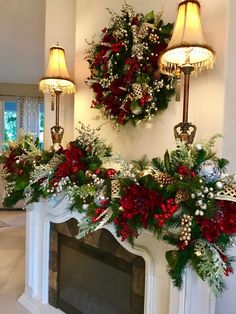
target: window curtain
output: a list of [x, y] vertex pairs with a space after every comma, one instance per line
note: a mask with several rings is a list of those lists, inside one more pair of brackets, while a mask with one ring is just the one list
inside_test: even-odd
[[19, 129], [23, 129], [24, 134], [28, 133], [32, 133], [35, 137], [39, 137], [39, 101], [38, 97], [17, 97], [17, 131], [19, 131]]

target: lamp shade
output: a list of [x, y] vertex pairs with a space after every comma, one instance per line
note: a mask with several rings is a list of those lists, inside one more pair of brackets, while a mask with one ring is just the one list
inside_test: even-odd
[[75, 84], [70, 78], [67, 68], [65, 58], [65, 52], [63, 48], [58, 45], [51, 47], [50, 50], [49, 62], [45, 77], [44, 77], [40, 80], [39, 87], [40, 90], [45, 93], [50, 92], [56, 89], [61, 91], [64, 93], [71, 93], [75, 92]]
[[214, 63], [215, 57], [213, 49], [207, 45], [203, 34], [200, 17], [200, 3], [196, 0], [187, 0], [181, 2], [178, 6], [178, 13], [172, 37], [167, 48], [160, 58], [160, 67], [162, 72], [174, 76], [179, 67], [188, 64], [193, 66], [195, 74], [206, 68], [212, 67]]

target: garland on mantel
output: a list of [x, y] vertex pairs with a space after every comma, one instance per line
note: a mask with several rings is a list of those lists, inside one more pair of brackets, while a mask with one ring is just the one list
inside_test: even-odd
[[176, 287], [181, 287], [185, 268], [190, 265], [203, 280], [208, 282], [214, 293], [218, 296], [224, 289], [223, 278], [233, 272], [231, 264], [232, 258], [227, 256], [226, 249], [234, 243], [236, 231], [236, 194], [234, 176], [223, 175], [227, 160], [217, 158], [214, 148], [216, 136], [205, 143], [201, 142], [192, 144], [188, 146], [178, 142], [175, 150], [170, 153], [166, 152], [163, 159], [154, 157], [150, 162], [145, 156], [141, 159], [130, 163], [120, 156], [111, 155], [111, 147], [97, 136], [97, 131], [81, 123], [78, 138], [68, 144], [67, 148], [59, 151], [40, 151], [38, 145], [30, 135], [20, 136], [16, 143], [11, 143], [1, 156], [1, 161], [3, 165], [3, 175], [6, 181], [5, 207], [11, 206], [21, 199], [25, 199], [27, 204], [39, 201], [41, 197], [46, 198], [53, 198], [62, 191], [68, 195], [72, 210], [76, 210], [84, 214], [84, 218], [80, 224], [78, 238], [83, 237], [108, 223], [114, 223], [118, 237], [123, 241], [127, 240], [132, 243], [143, 228], [150, 230], [160, 239], [172, 245], [173, 249], [166, 253], [169, 273]]
[[91, 42], [87, 51], [86, 56], [91, 74], [86, 82], [92, 89], [95, 94], [95, 98], [92, 103], [92, 108], [99, 109], [102, 116], [109, 119], [119, 125], [123, 125], [130, 121], [134, 126], [139, 121], [144, 119], [148, 120], [161, 110], [166, 109], [171, 97], [174, 93], [173, 79], [160, 73], [158, 65], [160, 55], [166, 48], [172, 32], [173, 24], [164, 24], [161, 18], [161, 14], [155, 15], [153, 11], [145, 15], [141, 13], [135, 13], [134, 9], [125, 2], [123, 6], [120, 14], [109, 10], [111, 17], [110, 26], [103, 29], [100, 39], [97, 43]]

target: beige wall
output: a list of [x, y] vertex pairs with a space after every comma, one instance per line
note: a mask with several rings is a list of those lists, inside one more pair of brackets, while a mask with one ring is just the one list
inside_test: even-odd
[[[224, 96], [225, 91], [224, 74], [225, 38], [227, 23], [227, 1], [215, 0], [214, 3], [210, 1], [202, 1], [202, 19], [206, 37], [208, 43], [213, 46], [217, 54], [217, 62], [213, 71], [205, 72], [201, 74], [197, 77], [193, 77], [191, 82], [190, 101], [189, 120], [197, 125], [198, 129], [197, 134], [197, 138], [211, 137], [215, 133], [223, 133]], [[88, 122], [94, 125], [101, 123], [93, 120], [98, 111], [90, 109], [90, 105], [93, 98], [93, 94], [83, 81], [89, 76], [88, 64], [84, 59], [84, 52], [87, 46], [84, 39], [91, 40], [95, 34], [99, 36], [101, 29], [108, 25], [109, 15], [105, 8], [109, 7], [115, 10], [120, 10], [123, 1], [117, 0], [83, 1], [77, 0], [77, 7], [76, 30], [76, 53], [75, 76], [78, 89], [75, 102], [75, 128], [78, 120]], [[172, 129], [175, 124], [181, 121], [182, 117], [182, 103], [176, 103], [173, 98], [168, 109], [158, 115], [148, 123], [143, 122], [136, 128], [130, 125], [121, 128], [120, 133], [116, 134], [108, 123], [103, 129], [103, 134], [108, 143], [112, 142], [114, 151], [124, 153], [130, 158], [138, 158], [145, 153], [150, 156], [162, 155], [167, 148], [171, 149], [174, 145], [173, 131]], [[157, 12], [163, 7], [164, 11], [163, 19], [167, 22], [172, 22], [175, 18], [177, 5], [177, 1], [166, 1], [146, 0], [144, 6], [144, 1], [134, 0], [128, 2], [133, 5], [136, 11], [146, 13], [153, 9]], [[221, 149], [220, 143], [218, 148]]]

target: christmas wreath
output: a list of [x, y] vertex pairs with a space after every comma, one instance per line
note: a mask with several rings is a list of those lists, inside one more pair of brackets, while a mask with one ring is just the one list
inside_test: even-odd
[[203, 280], [208, 282], [215, 294], [219, 295], [224, 289], [223, 278], [233, 272], [231, 264], [232, 258], [227, 255], [226, 250], [235, 242], [236, 228], [236, 188], [233, 176], [223, 174], [227, 161], [217, 157], [214, 148], [215, 137], [205, 143], [201, 142], [186, 146], [178, 141], [175, 151], [165, 153], [164, 158], [154, 158], [150, 161], [145, 156], [141, 159], [130, 163], [126, 159], [112, 155], [111, 150], [99, 136], [95, 130], [81, 124], [78, 138], [68, 144], [67, 148], [59, 151], [39, 151], [38, 144], [31, 136], [21, 136], [17, 142], [11, 144], [1, 156], [4, 176], [6, 183], [5, 205], [12, 205], [18, 200], [23, 198], [29, 203], [38, 201], [41, 197], [52, 198], [63, 191], [67, 196], [72, 209], [83, 213], [84, 218], [80, 224], [78, 238], [83, 237], [108, 223], [115, 224], [117, 234], [123, 241], [127, 240], [132, 243], [139, 234], [142, 228], [146, 228], [152, 232], [160, 239], [172, 245], [173, 249], [166, 253], [169, 273], [176, 287], [182, 287], [184, 269], [190, 265]]
[[91, 75], [86, 81], [95, 94], [95, 99], [92, 103], [92, 108], [100, 109], [103, 116], [112, 120], [119, 125], [123, 125], [130, 121], [135, 125], [137, 121], [150, 118], [160, 110], [166, 109], [171, 97], [174, 93], [173, 80], [166, 76], [161, 74], [158, 67], [158, 60], [161, 53], [166, 48], [174, 24], [164, 24], [161, 19], [161, 15], [156, 16], [153, 11], [145, 15], [140, 13], [136, 14], [131, 6], [125, 3], [120, 15], [110, 10], [111, 18], [111, 25], [103, 29], [100, 41], [98, 43], [92, 42], [87, 52], [87, 59], [91, 73]]

